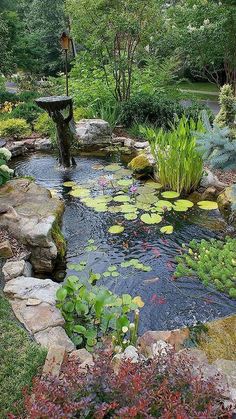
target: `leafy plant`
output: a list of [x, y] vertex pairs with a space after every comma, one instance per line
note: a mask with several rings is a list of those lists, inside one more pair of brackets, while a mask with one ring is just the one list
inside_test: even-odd
[[157, 162], [157, 170], [159, 181], [163, 186], [179, 193], [183, 192], [188, 193], [197, 187], [201, 179], [203, 172], [203, 161], [201, 155], [196, 147], [196, 138], [193, 131], [203, 131], [204, 129], [200, 119], [196, 122], [192, 119], [188, 120], [186, 116], [183, 116], [168, 133], [162, 129], [158, 131], [150, 128], [145, 130], [146, 137], [150, 144], [152, 153]]
[[82, 119], [86, 119], [93, 118], [93, 113], [92, 109], [83, 107], [78, 107], [73, 110], [74, 120], [77, 121], [81, 120]]
[[42, 112], [42, 110], [33, 102], [28, 102], [26, 103], [21, 103], [16, 107], [12, 110], [11, 115], [12, 118], [18, 118], [25, 119], [27, 123], [33, 125], [36, 120], [38, 117]]
[[[138, 308], [141, 304], [141, 299], [133, 299], [129, 294], [124, 294], [120, 297], [114, 294], [105, 287], [96, 285], [96, 282], [101, 278], [101, 274], [97, 274], [90, 270], [89, 273], [85, 273], [86, 262], [80, 262], [80, 264], [70, 264], [69, 268], [81, 273], [80, 277], [73, 275], [68, 276], [64, 284], [57, 292], [57, 305], [60, 309], [66, 322], [66, 330], [68, 334], [78, 347], [85, 347], [91, 352], [96, 346], [100, 346], [103, 338], [108, 335], [112, 337], [114, 345], [120, 346], [121, 348], [128, 344], [135, 344], [137, 337], [139, 314]], [[133, 313], [134, 319], [133, 324], [127, 315]]]
[[140, 360], [133, 364], [131, 360], [121, 360], [118, 371], [114, 373], [114, 365], [112, 354], [105, 351], [96, 356], [95, 365], [87, 370], [85, 374], [76, 363], [69, 362], [64, 367], [60, 378], [50, 377], [36, 378], [33, 388], [33, 393], [25, 396], [25, 405], [27, 416], [37, 419], [62, 418], [68, 417], [68, 411], [71, 418], [109, 419], [142, 418], [187, 418], [191, 419], [200, 418], [231, 418], [233, 408], [230, 403], [223, 403], [227, 399], [223, 395], [226, 389], [222, 382], [221, 377], [206, 377], [201, 370], [193, 367], [189, 358], [184, 353], [176, 358], [170, 353], [163, 357], [147, 360]]
[[31, 133], [30, 127], [24, 119], [8, 119], [6, 120], [0, 120], [0, 135], [4, 137], [8, 137], [18, 139], [22, 137], [25, 137]]
[[9, 161], [11, 157], [11, 153], [8, 149], [4, 148], [0, 148], [0, 186], [4, 185], [10, 179], [14, 172], [14, 171], [7, 166], [7, 162]]
[[116, 125], [120, 122], [122, 116], [120, 115], [122, 114], [121, 107], [118, 103], [108, 103], [98, 102], [92, 107], [94, 107], [96, 115], [100, 118], [108, 122], [112, 130], [114, 129]]
[[56, 131], [55, 124], [50, 116], [45, 112], [41, 114], [40, 114], [35, 122], [34, 127], [35, 131], [41, 134], [49, 137], [54, 138], [56, 134]]
[[213, 239], [209, 241], [203, 239], [199, 244], [196, 240], [192, 240], [187, 247], [183, 246], [186, 252], [181, 256], [177, 257], [176, 260], [178, 263], [175, 273], [175, 277], [190, 276], [196, 276], [207, 286], [213, 285], [217, 290], [228, 294], [231, 298], [236, 298], [236, 260], [235, 256], [236, 240], [235, 238], [226, 237], [225, 241]]

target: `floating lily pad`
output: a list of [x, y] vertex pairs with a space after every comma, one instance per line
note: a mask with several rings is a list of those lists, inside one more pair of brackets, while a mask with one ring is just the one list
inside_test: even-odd
[[190, 208], [183, 205], [177, 204], [179, 205], [173, 205], [173, 210], [177, 212], [187, 212], [189, 209]]
[[218, 209], [218, 205], [217, 202], [211, 201], [199, 201], [197, 204], [201, 209], [206, 210], [213, 210]]
[[124, 231], [124, 227], [120, 225], [115, 225], [111, 226], [108, 230], [109, 233], [114, 234], [119, 234], [123, 232]]
[[170, 199], [177, 198], [181, 195], [178, 192], [174, 191], [166, 191], [160, 194], [165, 198]]
[[117, 173], [114, 174], [114, 178], [117, 179], [118, 179], [122, 178], [126, 176], [130, 176], [132, 175], [132, 171], [128, 169], [121, 169], [115, 172]]
[[104, 203], [100, 203], [98, 204], [93, 207], [96, 212], [106, 212], [108, 209], [107, 205]]
[[161, 233], [168, 234], [172, 234], [173, 232], [173, 226], [169, 225], [168, 226], [164, 226], [160, 229]]
[[129, 187], [130, 186], [133, 184], [133, 180], [131, 179], [120, 179], [122, 180], [118, 180], [117, 183], [119, 186]]
[[70, 187], [77, 186], [76, 182], [72, 181], [67, 181], [63, 183], [63, 186], [68, 187]]
[[117, 206], [111, 206], [108, 208], [108, 212], [113, 213], [117, 213], [121, 212], [121, 205]]
[[130, 196], [126, 195], [119, 195], [117, 196], [116, 196], [112, 199], [116, 202], [126, 202], [130, 201]]
[[177, 205], [182, 205], [186, 207], [190, 208], [194, 206], [194, 203], [188, 200], [180, 199], [178, 200], [176, 200], [175, 203]]
[[140, 209], [145, 211], [149, 211], [151, 208], [152, 207], [148, 204], [145, 204], [141, 202], [137, 202], [135, 205], [137, 209]]
[[146, 213], [142, 215], [141, 218], [142, 221], [147, 224], [157, 224], [161, 222], [162, 221], [162, 217], [158, 214], [151, 214], [151, 215], [147, 213]]
[[124, 215], [124, 218], [127, 220], [132, 220], [130, 221], [135, 220], [136, 220], [138, 216], [137, 213], [128, 213]]
[[162, 187], [163, 186], [159, 183], [152, 180], [149, 180], [145, 182], [145, 186], [156, 189], [161, 189]]
[[90, 195], [90, 191], [88, 189], [82, 188], [76, 188], [69, 192], [69, 196], [70, 194], [71, 196], [79, 198], [88, 196]]
[[121, 169], [121, 166], [119, 164], [115, 163], [113, 164], [111, 164], [104, 167], [104, 170], [109, 171], [117, 171]]
[[154, 195], [150, 194], [140, 194], [142, 195], [138, 195], [136, 199], [137, 199], [137, 202], [142, 202], [144, 204], [150, 204], [148, 205], [156, 203], [157, 199], [158, 198]]
[[136, 212], [136, 206], [135, 206], [131, 204], [124, 204], [120, 206], [121, 212], [124, 213], [132, 213]]
[[173, 206], [174, 205], [170, 202], [166, 200], [160, 200], [156, 202], [156, 205], [155, 203], [156, 208], [171, 210]]
[[154, 189], [150, 187], [146, 186], [145, 187], [146, 183], [144, 186], [139, 186], [137, 189], [137, 193], [141, 195], [144, 194], [155, 194], [157, 191]]

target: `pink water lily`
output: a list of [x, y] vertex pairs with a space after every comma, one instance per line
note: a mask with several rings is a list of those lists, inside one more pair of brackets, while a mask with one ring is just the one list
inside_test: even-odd
[[130, 187], [130, 192], [133, 194], [137, 193], [137, 188], [138, 190], [137, 186], [133, 185]]

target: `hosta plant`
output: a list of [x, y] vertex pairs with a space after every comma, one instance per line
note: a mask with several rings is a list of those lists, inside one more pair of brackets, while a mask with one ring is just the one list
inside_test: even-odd
[[75, 275], [68, 276], [63, 286], [57, 292], [57, 306], [61, 311], [66, 322], [66, 331], [77, 347], [86, 347], [90, 352], [96, 347], [101, 346], [102, 341], [108, 334], [111, 338], [114, 345], [122, 348], [130, 344], [135, 344], [137, 338], [139, 315], [139, 307], [143, 307], [143, 303], [140, 297], [132, 298], [129, 294], [125, 294], [118, 296], [114, 294], [104, 286], [95, 285], [102, 275], [90, 271], [85, 273], [86, 263], [81, 261], [80, 264], [73, 264], [73, 270], [80, 272], [79, 276]]
[[175, 273], [175, 277], [194, 276], [198, 277], [206, 286], [214, 286], [219, 291], [226, 293], [232, 298], [236, 298], [236, 255], [235, 251], [236, 247], [236, 239], [234, 238], [226, 237], [224, 241], [212, 239], [208, 241], [203, 239], [200, 243], [193, 239], [187, 246], [183, 245], [184, 250], [184, 254], [176, 258], [178, 264]]
[[14, 171], [8, 167], [7, 163], [10, 159], [11, 157], [11, 153], [8, 149], [4, 148], [0, 148], [0, 186], [5, 184], [10, 179], [13, 174]]
[[188, 193], [195, 189], [198, 186], [203, 174], [203, 162], [201, 154], [196, 147], [196, 137], [194, 133], [195, 131], [202, 132], [204, 129], [200, 118], [197, 123], [193, 119], [189, 119], [184, 116], [172, 127], [171, 131], [164, 131], [163, 129], [155, 130], [151, 128], [145, 129], [145, 134], [150, 144], [152, 153], [157, 163], [157, 175], [161, 184], [166, 188], [182, 193]]

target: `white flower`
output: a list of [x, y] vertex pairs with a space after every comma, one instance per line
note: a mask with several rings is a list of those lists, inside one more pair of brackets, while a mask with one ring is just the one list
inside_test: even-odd
[[11, 157], [12, 155], [11, 153], [7, 148], [3, 147], [4, 148], [0, 148], [0, 159], [1, 157], [5, 159], [4, 160], [8, 161]]
[[209, 19], [205, 19], [203, 23], [205, 24], [203, 25], [209, 25], [210, 24], [210, 20]]
[[7, 165], [1, 165], [0, 168], [1, 171], [6, 173], [10, 174], [10, 175], [14, 173], [14, 170], [10, 169]]
[[128, 331], [128, 327], [124, 326], [122, 328], [122, 332], [125, 333], [129, 332]]
[[193, 27], [190, 23], [187, 27], [189, 33], [191, 33], [195, 31], [196, 31], [196, 27]]

